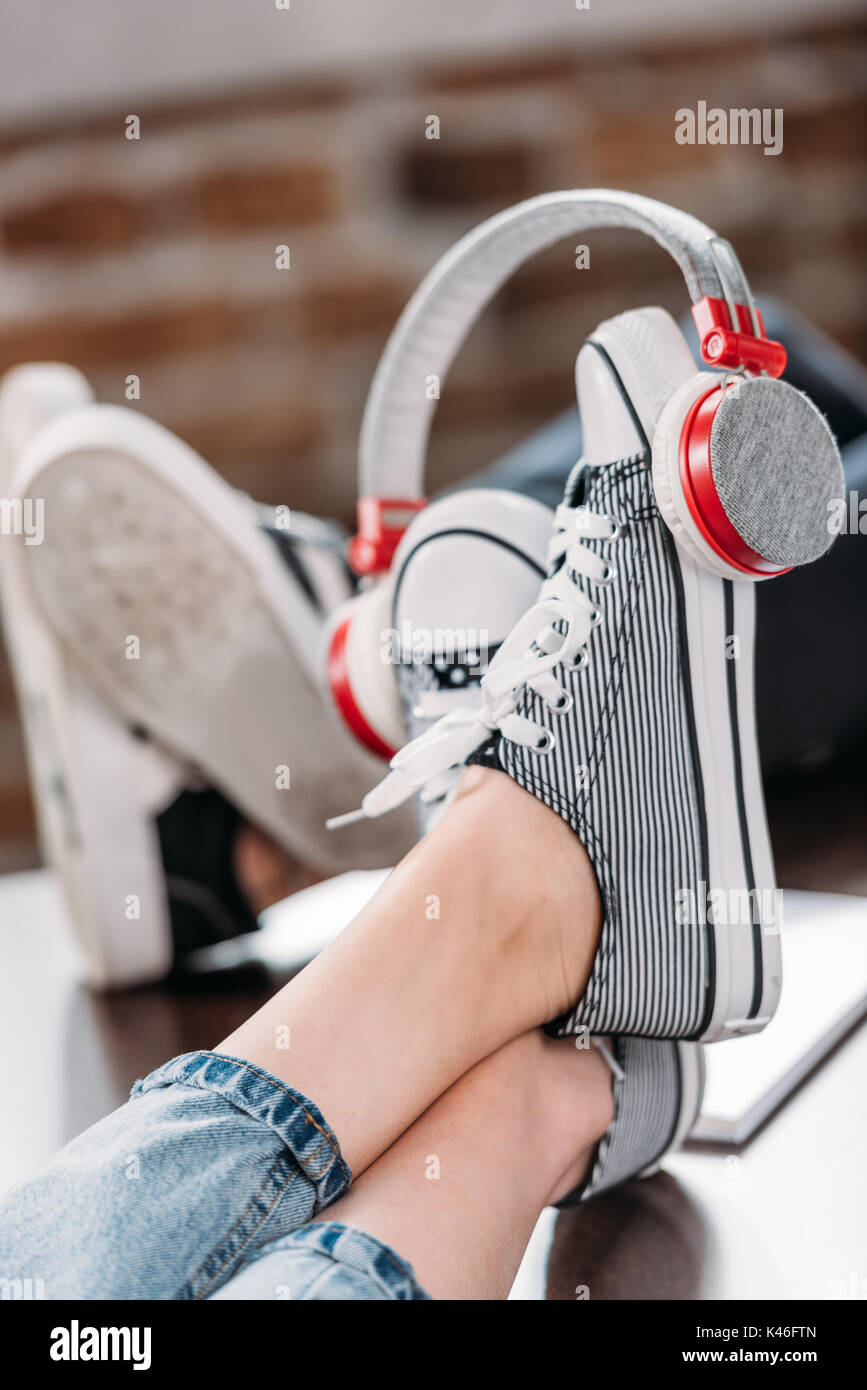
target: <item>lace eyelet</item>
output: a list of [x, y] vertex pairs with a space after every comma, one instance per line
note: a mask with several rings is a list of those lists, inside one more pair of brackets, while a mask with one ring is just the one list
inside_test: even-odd
[[616, 522], [611, 518], [607, 518], [611, 523], [613, 529], [609, 535], [605, 540], [612, 542], [618, 540], [622, 536], [624, 528], [621, 524]]
[[601, 577], [595, 579], [596, 583], [601, 586], [609, 586], [617, 576], [617, 570], [615, 566], [607, 564], [605, 574]]
[[533, 753], [541, 755], [549, 753], [554, 748], [556, 741], [552, 732], [547, 729], [531, 750]]
[[602, 609], [596, 606], [590, 616], [591, 627], [595, 628], [599, 626], [603, 619]]
[[554, 714], [560, 716], [564, 715], [572, 709], [574, 701], [570, 692], [563, 690], [560, 697], [557, 701], [546, 701], [546, 705], [549, 711]]
[[580, 671], [586, 668], [588, 664], [588, 656], [586, 650], [582, 649], [577, 652], [575, 660], [570, 663], [565, 669], [570, 672]]

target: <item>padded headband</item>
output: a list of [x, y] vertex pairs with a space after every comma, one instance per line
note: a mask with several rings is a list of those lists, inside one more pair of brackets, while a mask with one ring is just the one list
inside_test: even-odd
[[455, 244], [430, 271], [407, 305], [389, 339], [374, 376], [362, 423], [359, 460], [359, 535], [353, 544], [352, 563], [363, 574], [386, 568], [402, 532], [414, 512], [424, 505], [423, 488], [427, 440], [437, 402], [426, 395], [425, 382], [434, 375], [441, 385], [467, 334], [492, 296], [527, 259], [565, 237], [593, 229], [629, 228], [650, 236], [672, 255], [682, 271], [694, 309], [705, 359], [722, 368], [738, 366], [778, 376], [786, 363], [783, 348], [767, 340], [743, 271], [732, 248], [699, 220], [648, 197], [610, 190], [572, 190], [535, 197], [490, 218]]

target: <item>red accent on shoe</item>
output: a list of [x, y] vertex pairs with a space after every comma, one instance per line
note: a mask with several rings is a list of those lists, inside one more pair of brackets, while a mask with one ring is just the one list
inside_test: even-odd
[[[706, 362], [715, 367], [744, 369], [757, 373], [762, 371], [777, 379], [785, 369], [787, 357], [786, 350], [781, 343], [767, 338], [754, 336], [748, 306], [736, 304], [738, 325], [731, 325], [728, 307], [724, 300], [706, 296], [692, 307], [692, 312], [699, 336], [702, 356]], [[764, 325], [757, 309], [758, 324], [764, 334]]]
[[387, 761], [391, 760], [397, 750], [391, 748], [377, 733], [369, 723], [355, 698], [350, 684], [346, 649], [349, 628], [352, 618], [350, 614], [336, 628], [330, 644], [327, 666], [329, 682], [338, 709], [345, 723], [356, 738], [371, 752]]

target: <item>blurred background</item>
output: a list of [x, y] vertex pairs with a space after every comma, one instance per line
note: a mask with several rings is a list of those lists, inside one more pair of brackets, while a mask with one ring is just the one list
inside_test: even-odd
[[[89, 376], [101, 400], [123, 403], [127, 376], [141, 378], [139, 408], [180, 434], [234, 483], [271, 502], [351, 519], [355, 495], [355, 444], [367, 386], [388, 332], [417, 281], [453, 241], [489, 213], [535, 193], [570, 186], [615, 186], [650, 194], [693, 212], [733, 241], [757, 289], [791, 302], [863, 361], [867, 358], [865, 304], [867, 9], [853, 0], [733, 0], [715, 7], [675, 0], [592, 0], [585, 11], [569, 0], [416, 0], [248, 0], [40, 0], [2, 0], [0, 10], [0, 373], [23, 359], [71, 361]], [[534, 261], [501, 294], [461, 355], [438, 414], [432, 453], [434, 481], [443, 483], [481, 466], [571, 402], [573, 357], [585, 334], [608, 313], [652, 302], [683, 312], [684, 290], [672, 262], [640, 238], [614, 234], [590, 238], [591, 270], [574, 269], [574, 247], [564, 244]], [[8, 669], [0, 652], [0, 870], [38, 862], [26, 773]], [[710, 105], [784, 108], [784, 153], [767, 158], [760, 147], [679, 146], [674, 139], [675, 110], [703, 100]], [[291, 270], [274, 268], [279, 243], [291, 248]], [[124, 136], [129, 115], [140, 117], [140, 140]], [[430, 115], [440, 118], [440, 139], [425, 138]]]

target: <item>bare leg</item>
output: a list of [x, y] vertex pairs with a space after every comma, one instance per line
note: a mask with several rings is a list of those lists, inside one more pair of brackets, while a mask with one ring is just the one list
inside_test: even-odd
[[574, 835], [558, 816], [499, 772], [472, 768], [465, 773], [460, 792], [438, 827], [405, 858], [373, 900], [341, 937], [218, 1048], [263, 1066], [315, 1100], [335, 1130], [350, 1168], [357, 1176], [470, 1067], [522, 1033], [566, 1010], [580, 995], [588, 979], [602, 914], [593, 870]]
[[613, 1108], [609, 1068], [594, 1048], [577, 1052], [572, 1039], [551, 1040], [536, 1029], [509, 1043], [461, 1078], [366, 1172], [350, 1191], [317, 1219], [352, 1225], [383, 1241], [412, 1264], [418, 1282], [435, 1298], [465, 1300], [506, 1297], [542, 1207], [565, 1197], [584, 1178], [596, 1143], [611, 1122]]
[[319, 881], [322, 877], [294, 859], [259, 828], [248, 822], [239, 827], [234, 844], [234, 870], [237, 883], [253, 913], [257, 915], [273, 904]]

